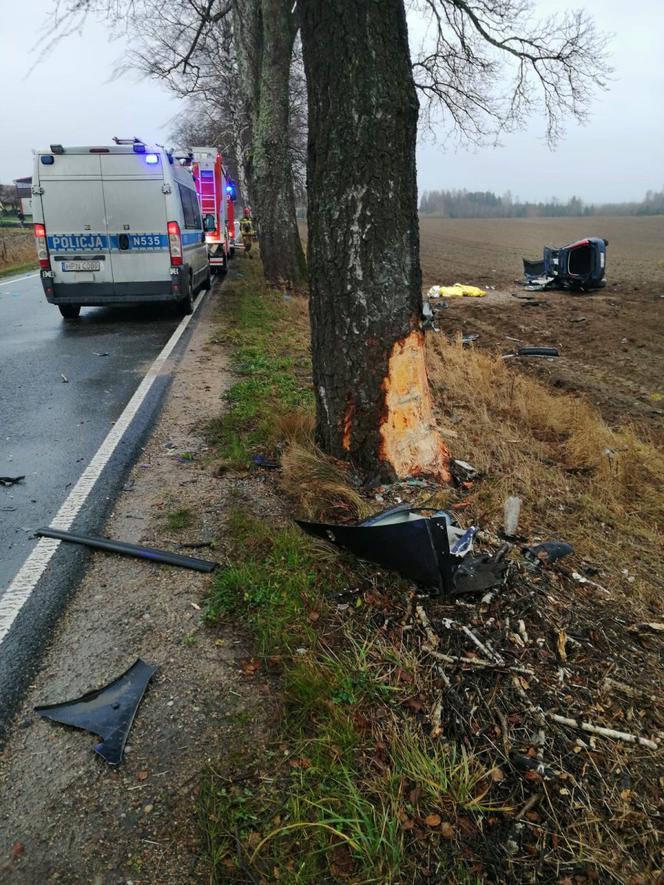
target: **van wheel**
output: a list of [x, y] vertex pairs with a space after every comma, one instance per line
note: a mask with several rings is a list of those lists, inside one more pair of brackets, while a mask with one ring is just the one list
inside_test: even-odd
[[59, 305], [59, 310], [63, 318], [68, 319], [75, 319], [79, 317], [81, 307], [78, 305]]
[[184, 296], [178, 303], [178, 312], [183, 315], [193, 314], [193, 304], [194, 300], [191, 276], [187, 276], [186, 288], [184, 292]]

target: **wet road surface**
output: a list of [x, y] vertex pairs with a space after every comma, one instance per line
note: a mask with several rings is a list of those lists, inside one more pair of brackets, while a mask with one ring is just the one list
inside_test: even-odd
[[0, 281], [0, 476], [26, 475], [22, 483], [9, 487], [0, 486], [0, 596], [35, 545], [32, 530], [48, 524], [141, 381], [142, 377], [181, 320], [170, 305], [145, 308], [82, 308], [80, 320], [64, 321], [56, 307], [46, 303], [38, 275]]

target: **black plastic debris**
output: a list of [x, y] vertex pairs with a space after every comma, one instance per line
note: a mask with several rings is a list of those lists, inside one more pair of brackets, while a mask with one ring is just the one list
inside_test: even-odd
[[536, 564], [550, 564], [561, 558], [574, 553], [573, 547], [568, 543], [561, 541], [550, 541], [527, 547], [524, 552], [527, 559]]
[[35, 712], [44, 718], [87, 731], [100, 737], [101, 741], [93, 748], [108, 764], [117, 765], [122, 761], [125, 744], [137, 710], [150, 680], [157, 668], [138, 659], [125, 673], [104, 687], [91, 691], [76, 699], [62, 703], [35, 707]]
[[468, 556], [476, 528], [465, 531], [455, 523], [447, 512], [415, 508], [403, 503], [355, 525], [337, 525], [296, 520], [297, 524], [308, 534], [328, 541], [337, 547], [348, 551], [360, 558], [396, 572], [418, 584], [449, 594], [456, 593], [456, 572]]
[[43, 528], [36, 531], [36, 535], [60, 540], [120, 554], [149, 560], [160, 563], [187, 568], [203, 572], [211, 572], [217, 567], [217, 563], [153, 548], [88, 535], [73, 533], [56, 529]]
[[521, 347], [516, 354], [518, 356], [530, 356], [553, 357], [559, 356], [559, 352], [557, 348], [553, 347]]
[[265, 469], [278, 469], [280, 465], [278, 461], [272, 460], [263, 455], [258, 455], [254, 456], [253, 463], [258, 467]]
[[455, 593], [459, 595], [482, 592], [502, 585], [505, 581], [509, 563], [504, 557], [508, 548], [505, 546], [492, 556], [486, 554], [465, 557], [455, 573]]
[[19, 483], [25, 479], [25, 474], [24, 475], [12, 477], [8, 476], [0, 476], [0, 484], [7, 487]]

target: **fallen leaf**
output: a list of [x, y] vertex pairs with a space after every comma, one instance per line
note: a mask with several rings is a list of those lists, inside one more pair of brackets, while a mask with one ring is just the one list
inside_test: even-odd
[[200, 611], [201, 609], [200, 605], [194, 602], [191, 602], [190, 604], [195, 610]]
[[438, 827], [441, 823], [442, 819], [441, 819], [440, 815], [434, 813], [429, 815], [424, 819], [424, 823], [428, 826], [433, 828]]
[[560, 630], [557, 635], [557, 652], [558, 656], [561, 661], [566, 661], [567, 659], [566, 645], [567, 641], [567, 636], [565, 631]]
[[441, 824], [441, 833], [443, 837], [450, 840], [454, 838], [455, 832], [455, 828], [448, 822], [446, 821]]
[[308, 619], [310, 622], [314, 622], [318, 620], [320, 617], [320, 612], [313, 610], [315, 611], [310, 611], [308, 615]]
[[136, 779], [140, 781], [144, 781], [148, 778], [149, 774], [149, 770], [142, 770], [136, 773]]
[[491, 780], [497, 783], [503, 781], [505, 776], [504, 773], [500, 767], [496, 766], [491, 770], [489, 774], [490, 774]]
[[260, 670], [261, 664], [260, 660], [254, 658], [243, 661], [241, 665], [244, 675], [249, 676], [253, 676], [259, 668]]
[[20, 841], [16, 841], [12, 846], [10, 850], [10, 856], [12, 860], [17, 860], [23, 855], [25, 850], [25, 846]]

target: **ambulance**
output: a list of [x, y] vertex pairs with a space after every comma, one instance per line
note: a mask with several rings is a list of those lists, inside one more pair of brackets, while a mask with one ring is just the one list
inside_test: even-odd
[[34, 232], [42, 282], [47, 302], [57, 305], [64, 319], [75, 319], [82, 307], [174, 302], [182, 313], [192, 313], [195, 295], [212, 284], [203, 224], [189, 160], [159, 146], [149, 146], [137, 139], [115, 139], [111, 146], [64, 147], [58, 143], [36, 153], [32, 188]]

